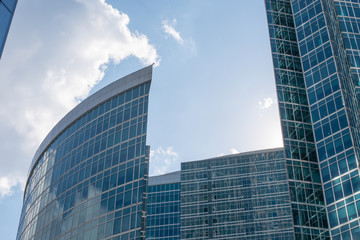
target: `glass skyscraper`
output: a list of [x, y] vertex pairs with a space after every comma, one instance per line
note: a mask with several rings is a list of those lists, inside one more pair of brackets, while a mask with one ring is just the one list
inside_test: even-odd
[[13, 16], [16, 8], [17, 0], [0, 0], [0, 58], [1, 58], [5, 43]]
[[360, 208], [359, 145], [359, 70], [360, 65], [359, 50], [360, 37], [359, 32], [360, 10], [358, 1], [310, 0], [265, 0], [268, 22], [283, 136], [291, 197], [294, 226], [296, 239], [360, 239], [360, 229], [359, 224]]
[[294, 238], [290, 200], [285, 162], [283, 149], [272, 149], [224, 156], [200, 161], [187, 162], [181, 163], [181, 239], [225, 239], [290, 240]]
[[145, 239], [146, 196], [148, 176], [149, 149], [146, 145], [147, 112], [149, 91], [152, 75], [152, 66], [148, 66], [117, 81], [100, 90], [82, 102], [64, 117], [51, 131], [41, 144], [34, 156], [25, 189], [23, 207], [17, 236], [17, 240], [80, 239], [109, 239], [114, 240]]
[[180, 171], [176, 172], [170, 173], [159, 176], [150, 177], [148, 183], [147, 208], [146, 239], [151, 240], [180, 240]]

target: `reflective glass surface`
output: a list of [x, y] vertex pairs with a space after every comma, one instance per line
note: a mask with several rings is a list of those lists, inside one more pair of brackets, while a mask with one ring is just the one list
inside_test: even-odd
[[146, 239], [161, 240], [176, 240], [180, 239], [180, 182], [176, 183], [172, 183], [153, 185], [149, 185], [148, 190], [147, 214], [146, 235]]
[[199, 161], [182, 163], [181, 168], [181, 239], [266, 239], [289, 240], [294, 239], [294, 231], [292, 222], [290, 200], [283, 149], [233, 155]]
[[[275, 76], [277, 86], [285, 149], [287, 153], [288, 170], [292, 200], [294, 222], [297, 239], [305, 239], [305, 228], [315, 226], [302, 221], [299, 202], [307, 204], [302, 207], [304, 213], [310, 217], [315, 216], [308, 203], [320, 205], [317, 217], [323, 220], [314, 224], [325, 238], [340, 239], [358, 239], [360, 230], [358, 210], [355, 206], [359, 197], [359, 144], [360, 116], [359, 101], [358, 52], [357, 40], [359, 33], [358, 23], [359, 13], [359, 2], [347, 0], [343, 1], [334, 0], [267, 0], [266, 3], [274, 63]], [[294, 81], [288, 81], [284, 84], [282, 72], [292, 73], [294, 69], [287, 67], [299, 63], [299, 68], [295, 70], [302, 81], [300, 85]], [[316, 178], [311, 177], [304, 168], [304, 160], [311, 160], [310, 168], [316, 170]], [[313, 189], [316, 197], [307, 197], [308, 188]], [[299, 186], [304, 189], [304, 198], [299, 197]], [[290, 55], [297, 60], [292, 64], [284, 59], [289, 59]], [[285, 37], [289, 28], [292, 33], [292, 38]], [[307, 126], [305, 131], [297, 129], [302, 125]], [[311, 148], [300, 148], [311, 143]], [[322, 229], [330, 228], [329, 234]], [[311, 234], [312, 239], [316, 239], [316, 234]], [[306, 135], [311, 138], [297, 138]], [[294, 87], [302, 89], [295, 91]], [[290, 109], [296, 103], [296, 108]], [[293, 159], [302, 160], [298, 162]]]
[[107, 100], [92, 108], [66, 127], [51, 143], [36, 161], [27, 183], [17, 239], [110, 239], [114, 240], [127, 239], [144, 239], [145, 233], [145, 195], [147, 183], [149, 149], [146, 146], [146, 135], [148, 94], [151, 80], [126, 90], [118, 94], [110, 96]]

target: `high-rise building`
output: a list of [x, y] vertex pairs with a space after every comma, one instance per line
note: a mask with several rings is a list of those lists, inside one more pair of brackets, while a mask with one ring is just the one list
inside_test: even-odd
[[180, 240], [180, 171], [175, 172], [157, 176], [149, 177], [148, 185], [147, 206], [146, 229], [146, 239], [151, 240]]
[[359, 145], [360, 117], [358, 91], [359, 87], [360, 47], [360, 34], [359, 30], [360, 10], [359, 1], [315, 0], [265, 0], [269, 29], [279, 106], [288, 175], [294, 225], [296, 239], [360, 239], [360, 206]]
[[207, 239], [248, 239], [289, 240], [294, 239], [294, 233], [286, 168], [283, 149], [271, 149], [225, 156], [199, 161], [185, 162], [181, 164], [181, 239], [192, 239], [196, 240]]
[[5, 43], [8, 33], [10, 26], [15, 10], [17, 2], [17, 0], [0, 0], [0, 58], [1, 58]]
[[146, 196], [148, 176], [149, 149], [146, 145], [147, 111], [149, 90], [152, 77], [152, 65], [125, 77], [109, 85], [95, 93], [82, 102], [71, 111], [54, 127], [41, 144], [34, 156], [25, 189], [23, 207], [17, 236], [17, 240], [34, 239], [38, 240], [73, 239], [107, 239], [116, 240], [145, 239]]

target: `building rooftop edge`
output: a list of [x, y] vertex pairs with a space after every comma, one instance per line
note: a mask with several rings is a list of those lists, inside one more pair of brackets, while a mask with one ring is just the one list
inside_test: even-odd
[[181, 162], [181, 165], [184, 164], [191, 162], [196, 162], [200, 161], [213, 160], [220, 159], [226, 157], [244, 156], [248, 155], [264, 153], [280, 151], [284, 151], [284, 147], [276, 147], [278, 148], [274, 148], [264, 149], [256, 150], [245, 152], [238, 153], [236, 154], [232, 154], [215, 157], [204, 159], [196, 160], [192, 160], [184, 162]]
[[93, 108], [112, 97], [117, 95], [123, 92], [136, 86], [152, 80], [152, 65], [150, 65], [123, 77], [113, 82], [94, 93], [81, 102], [76, 106], [61, 119], [52, 129], [47, 135], [41, 143], [35, 153], [30, 166], [27, 178], [26, 186], [39, 157], [43, 154], [56, 138], [70, 125], [76, 120], [84, 114]]
[[150, 176], [148, 181], [148, 185], [150, 186], [164, 184], [176, 183], [180, 182], [180, 178], [181, 170], [177, 171], [160, 175], [156, 176]]

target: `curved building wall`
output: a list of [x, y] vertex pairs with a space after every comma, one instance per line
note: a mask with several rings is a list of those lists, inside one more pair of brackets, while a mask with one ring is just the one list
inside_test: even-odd
[[25, 192], [17, 239], [21, 240], [30, 239], [141, 239], [145, 236], [145, 196], [148, 174], [148, 155], [149, 151], [146, 145], [146, 135], [148, 96], [152, 72], [152, 65], [125, 77], [100, 90], [81, 103], [62, 119], [47, 136], [35, 154], [30, 170]]

